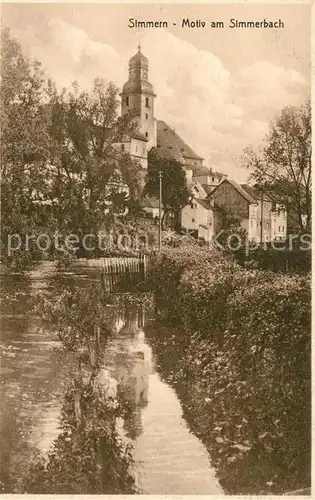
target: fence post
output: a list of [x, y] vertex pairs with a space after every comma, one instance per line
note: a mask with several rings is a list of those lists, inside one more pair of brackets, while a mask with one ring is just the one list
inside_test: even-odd
[[105, 291], [114, 292], [119, 288], [125, 290], [129, 290], [127, 289], [142, 282], [146, 282], [149, 262], [146, 255], [140, 252], [137, 257], [104, 258], [103, 263], [103, 267], [101, 279]]

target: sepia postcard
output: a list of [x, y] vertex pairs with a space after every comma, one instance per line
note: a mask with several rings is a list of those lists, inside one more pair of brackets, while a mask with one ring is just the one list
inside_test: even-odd
[[311, 495], [312, 414], [311, 345], [311, 285], [312, 225], [311, 2], [268, 2], [210, 3], [1, 3], [1, 196], [0, 495], [96, 495], [249, 496]]

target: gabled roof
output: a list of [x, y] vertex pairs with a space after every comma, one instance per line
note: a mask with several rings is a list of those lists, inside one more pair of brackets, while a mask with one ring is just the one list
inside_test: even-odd
[[157, 146], [160, 147], [173, 150], [178, 154], [182, 155], [183, 158], [195, 159], [202, 160], [203, 158], [196, 154], [170, 126], [165, 122], [161, 120], [157, 120]]
[[[261, 193], [252, 186], [251, 186], [247, 184], [241, 184], [241, 187], [249, 194], [258, 201], [262, 200], [261, 199]], [[263, 193], [263, 197], [264, 201], [273, 201], [269, 194], [270, 193]]]
[[214, 187], [214, 186], [206, 184], [202, 184], [202, 186], [206, 193], [209, 194], [213, 191]]
[[134, 130], [130, 130], [125, 133], [123, 138], [121, 142], [130, 142], [130, 139], [136, 139], [141, 141], [148, 142], [148, 139], [142, 134], [138, 131]]
[[212, 208], [210, 203], [209, 200], [205, 199], [201, 199], [199, 198], [195, 200], [197, 201], [197, 202], [205, 208], [207, 209], [211, 209]]
[[249, 204], [257, 204], [257, 198], [252, 196], [239, 184], [235, 181], [231, 179], [224, 179], [223, 181], [214, 188], [211, 194], [211, 195], [220, 187], [225, 183], [229, 183]]
[[148, 137], [147, 139], [144, 135], [137, 131], [131, 131], [127, 134], [132, 138], [143, 141], [148, 142]]
[[202, 185], [199, 181], [193, 180], [190, 186], [191, 191], [193, 189], [197, 190], [196, 189], [199, 191], [202, 190], [206, 192], [205, 188], [204, 190], [204, 185]]

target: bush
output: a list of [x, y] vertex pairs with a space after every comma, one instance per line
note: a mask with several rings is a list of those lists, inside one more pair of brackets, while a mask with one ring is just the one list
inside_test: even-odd
[[286, 247], [282, 242], [278, 249], [276, 248], [266, 247], [250, 248], [247, 256], [245, 247], [243, 247], [239, 250], [234, 252], [234, 256], [240, 264], [246, 266], [254, 264], [261, 270], [268, 270], [285, 273], [294, 273], [305, 274], [311, 272], [311, 250], [304, 250], [296, 248], [290, 249]]
[[[219, 341], [229, 316], [229, 311], [227, 307], [227, 300], [234, 290], [243, 288], [251, 280], [255, 277], [255, 272], [245, 271], [232, 260], [228, 259], [216, 254], [212, 254], [212, 261], [200, 262], [184, 272], [181, 277], [178, 289], [178, 302], [184, 322], [190, 329], [199, 331], [208, 337], [214, 335]], [[217, 335], [218, 329], [220, 333]]]
[[[180, 282], [186, 270], [194, 268], [199, 264], [206, 265], [207, 263], [211, 264], [216, 258], [218, 262], [223, 262], [222, 258], [220, 253], [216, 251], [210, 252], [209, 249], [196, 246], [187, 246], [174, 249], [165, 249], [161, 254], [157, 254], [151, 266], [150, 275], [150, 281], [155, 293], [156, 304], [161, 313], [174, 321], [178, 321], [182, 317], [183, 309], [182, 300], [179, 293], [179, 288]], [[234, 264], [232, 257], [223, 260], [227, 261]]]
[[[228, 494], [281, 493], [310, 485], [311, 417], [311, 296], [310, 277], [278, 274], [268, 271], [245, 269], [224, 253], [195, 248], [193, 254], [187, 249], [163, 252], [157, 259], [151, 276], [159, 308], [163, 308], [164, 315], [184, 325], [179, 334], [161, 341], [159, 360], [182, 395], [185, 416], [194, 432], [202, 439], [210, 453], [222, 485]], [[172, 366], [168, 368], [168, 359], [172, 359]]]

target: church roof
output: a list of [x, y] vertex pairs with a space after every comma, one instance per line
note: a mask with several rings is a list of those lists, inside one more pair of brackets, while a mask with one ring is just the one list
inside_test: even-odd
[[138, 52], [132, 57], [130, 58], [129, 62], [129, 66], [148, 66], [148, 59], [142, 54], [140, 46], [138, 48]]
[[149, 81], [145, 80], [138, 79], [132, 80], [129, 79], [124, 85], [122, 91], [123, 94], [142, 93], [151, 95], [155, 96], [152, 84]]
[[173, 150], [178, 157], [193, 159], [203, 160], [203, 158], [196, 154], [170, 126], [165, 122], [161, 120], [157, 120], [157, 146], [164, 149], [168, 149]]
[[[129, 63], [129, 79], [124, 85], [122, 90], [122, 94], [133, 94], [142, 93], [155, 96], [152, 84], [148, 81], [147, 76], [143, 76], [143, 75], [139, 69], [144, 68], [147, 72], [148, 68], [148, 59], [142, 54], [141, 49], [139, 44], [138, 48], [138, 52], [134, 56], [130, 58]], [[132, 70], [134, 69], [138, 70], [134, 73]]]
[[151, 151], [155, 153], [158, 157], [158, 158], [170, 160], [174, 160], [182, 164], [184, 164], [185, 161], [182, 155], [178, 149], [169, 148], [167, 147], [162, 147], [158, 146], [152, 148]]

